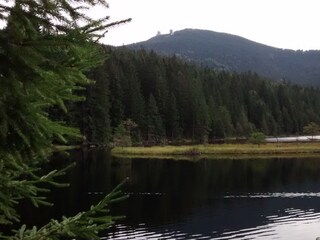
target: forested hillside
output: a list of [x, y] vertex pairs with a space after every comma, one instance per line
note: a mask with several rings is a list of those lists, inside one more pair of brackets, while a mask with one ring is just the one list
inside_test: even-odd
[[228, 71], [245, 72], [250, 71], [257, 72], [259, 75], [277, 80], [285, 80], [300, 84], [318, 86], [320, 85], [320, 51], [297, 51], [285, 49], [280, 49], [257, 43], [241, 37], [229, 34], [203, 30], [191, 29], [184, 29], [186, 30], [177, 31], [172, 34], [165, 34], [154, 37], [146, 41], [127, 46], [133, 49], [141, 49], [152, 50], [158, 53], [169, 55], [175, 54], [187, 60], [195, 62], [201, 65], [223, 70]]
[[227, 72], [217, 72], [208, 68], [201, 68], [187, 63], [176, 57], [164, 57], [144, 50], [134, 51], [124, 48], [114, 49], [106, 46], [105, 50], [110, 57], [102, 66], [88, 74], [97, 82], [83, 91], [78, 92], [87, 97], [86, 101], [71, 106], [70, 121], [79, 126], [89, 142], [97, 143], [106, 143], [111, 140], [115, 141], [125, 135], [134, 142], [139, 143], [147, 142], [156, 143], [162, 142], [166, 139], [173, 140], [184, 138], [200, 142], [216, 138], [220, 139], [231, 136], [246, 136], [255, 131], [261, 131], [268, 135], [276, 135], [301, 133], [305, 125], [312, 121], [320, 124], [320, 91], [315, 88], [298, 86], [283, 82], [270, 81], [251, 73], [238, 74]]

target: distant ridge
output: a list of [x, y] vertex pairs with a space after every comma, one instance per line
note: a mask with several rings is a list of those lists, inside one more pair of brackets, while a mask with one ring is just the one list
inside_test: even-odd
[[278, 80], [284, 80], [299, 84], [306, 85], [320, 86], [320, 51], [316, 50], [307, 51], [283, 49], [273, 47], [262, 44], [234, 35], [206, 30], [192, 29], [185, 29], [171, 34], [164, 34], [156, 36], [146, 41], [128, 45], [130, 49], [140, 49], [153, 50], [158, 53], [169, 55], [175, 54], [189, 61], [193, 61], [202, 65], [218, 69], [230, 71], [241, 72], [253, 71], [262, 76]]

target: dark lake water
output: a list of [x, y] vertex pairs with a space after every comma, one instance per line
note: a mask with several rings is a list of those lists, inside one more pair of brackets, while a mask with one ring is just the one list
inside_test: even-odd
[[130, 194], [130, 198], [113, 206], [112, 213], [116, 215], [126, 215], [126, 219], [119, 222], [109, 231], [102, 235], [101, 239], [288, 239], [292, 240], [311, 239], [315, 240], [320, 234], [320, 158], [264, 159], [204, 159], [198, 160], [126, 159], [112, 158], [106, 151], [94, 151], [83, 153], [79, 151], [73, 153], [68, 157], [57, 155], [52, 162], [52, 167], [62, 166], [73, 159], [77, 161], [77, 166], [68, 173], [64, 180], [72, 183], [69, 189], [56, 189], [52, 191], [51, 198], [56, 205], [52, 208], [47, 208], [36, 211], [30, 208], [24, 207], [26, 222], [40, 225], [52, 217], [59, 218], [63, 215], [70, 215], [85, 209], [93, 203], [97, 201], [125, 178], [129, 177], [130, 181], [123, 187], [123, 191]]

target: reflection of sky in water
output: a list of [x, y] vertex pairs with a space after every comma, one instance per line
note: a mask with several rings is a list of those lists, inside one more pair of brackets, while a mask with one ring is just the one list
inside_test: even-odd
[[221, 237], [211, 238], [214, 239], [240, 239], [288, 239], [292, 240], [312, 239], [316, 239], [317, 236], [315, 235], [318, 231], [320, 237], [320, 232], [319, 228], [320, 224], [320, 213], [315, 213], [312, 209], [305, 211], [298, 209], [287, 209], [284, 211], [288, 214], [285, 216], [280, 216], [276, 215], [272, 216], [266, 216], [269, 222], [265, 225], [260, 226], [253, 228], [242, 229], [238, 231], [234, 231], [224, 232]]
[[230, 199], [235, 198], [305, 198], [316, 197], [320, 197], [320, 192], [315, 193], [311, 192], [303, 193], [285, 192], [281, 192], [277, 193], [265, 193], [257, 194], [239, 195], [227, 195], [223, 197], [227, 199], [232, 198]]
[[316, 239], [316, 232], [320, 237], [320, 232], [319, 228], [320, 224], [320, 214], [312, 211], [314, 210], [305, 211], [294, 209], [287, 209], [288, 216], [274, 216], [266, 217], [270, 221], [267, 224], [253, 228], [248, 228], [235, 231], [226, 231], [218, 235], [214, 230], [210, 235], [199, 234], [195, 233], [192, 234], [184, 232], [178, 229], [179, 224], [176, 225], [174, 230], [169, 226], [163, 226], [163, 228], [149, 228], [142, 224], [135, 228], [131, 228], [123, 225], [117, 225], [117, 232], [102, 239], [214, 239], [218, 240], [233, 239], [241, 240], [248, 239], [288, 239], [293, 240], [312, 239]]
[[239, 239], [283, 239], [298, 240], [311, 239], [315, 240], [320, 234], [320, 178], [319, 174], [320, 162], [316, 159], [274, 159], [260, 160], [203, 160], [197, 163], [150, 160], [148, 167], [145, 161], [133, 160], [132, 168], [134, 175], [135, 184], [131, 189], [133, 193], [131, 200], [134, 204], [129, 203], [129, 209], [139, 208], [139, 211], [128, 211], [128, 220], [117, 226], [114, 232], [104, 239]]
[[147, 224], [140, 224], [134, 227], [127, 226], [123, 224], [117, 226], [117, 230], [103, 239], [214, 239], [218, 240], [231, 239], [243, 240], [246, 239], [288, 239], [292, 240], [315, 239], [320, 235], [320, 213], [312, 208], [303, 209], [299, 208], [281, 208], [285, 205], [305, 206], [317, 204], [320, 193], [267, 193], [265, 194], [254, 194], [246, 196], [227, 196], [223, 199], [216, 199], [205, 205], [194, 210], [194, 212], [179, 222], [174, 222], [158, 226], [150, 226]]
[[213, 231], [212, 235], [195, 234], [185, 233], [179, 230], [161, 229], [152, 229], [147, 228], [142, 224], [136, 228], [128, 228], [122, 225], [118, 225], [117, 229], [117, 233], [112, 234], [102, 239], [213, 239], [217, 240], [234, 239], [240, 240], [249, 239], [263, 239], [267, 240], [272, 239], [288, 239], [292, 240], [317, 239], [315, 233], [320, 232], [319, 228], [320, 222], [318, 213], [314, 213], [310, 210], [309, 212], [300, 211], [299, 216], [292, 216], [290, 213], [286, 218], [286, 222], [282, 219], [278, 219], [273, 215], [274, 219], [265, 225], [252, 228], [242, 229], [238, 231], [230, 231], [222, 233], [218, 237]]

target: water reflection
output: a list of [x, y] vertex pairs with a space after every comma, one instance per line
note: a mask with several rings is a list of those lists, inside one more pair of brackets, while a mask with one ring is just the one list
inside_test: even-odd
[[[196, 162], [186, 161], [152, 160], [134, 159], [132, 163], [131, 176], [132, 180], [130, 188], [132, 193], [149, 192], [148, 196], [133, 195], [125, 211], [128, 217], [124, 224], [120, 225], [108, 238], [134, 237], [140, 239], [202, 239], [296, 239], [314, 239], [318, 235], [320, 202], [319, 196], [320, 182], [319, 170], [320, 166], [318, 159], [275, 159], [243, 160], [234, 159], [226, 160], [215, 160], [205, 159]], [[289, 209], [299, 209], [299, 216], [295, 213]], [[137, 225], [137, 223], [145, 223], [143, 227]], [[163, 193], [157, 196], [150, 193]]]
[[[103, 151], [92, 151], [87, 153], [75, 152], [71, 155], [71, 159], [77, 159], [77, 167], [67, 175], [65, 180], [71, 182], [71, 187], [67, 190], [54, 190], [51, 197], [55, 203], [55, 208], [42, 213], [43, 215], [33, 222], [39, 223], [44, 221], [46, 215], [70, 215], [89, 206], [100, 199], [102, 194], [108, 193], [111, 189], [125, 178], [129, 176], [130, 182], [122, 189], [131, 195], [129, 200], [117, 204], [112, 209], [114, 214], [124, 215], [128, 217], [104, 235], [103, 239], [265, 239], [315, 239], [320, 233], [320, 159], [311, 158], [283, 159], [222, 159], [204, 159], [197, 161], [153, 159], [119, 159], [113, 158], [107, 153]], [[69, 158], [65, 159], [58, 155], [54, 165], [64, 165]]]

